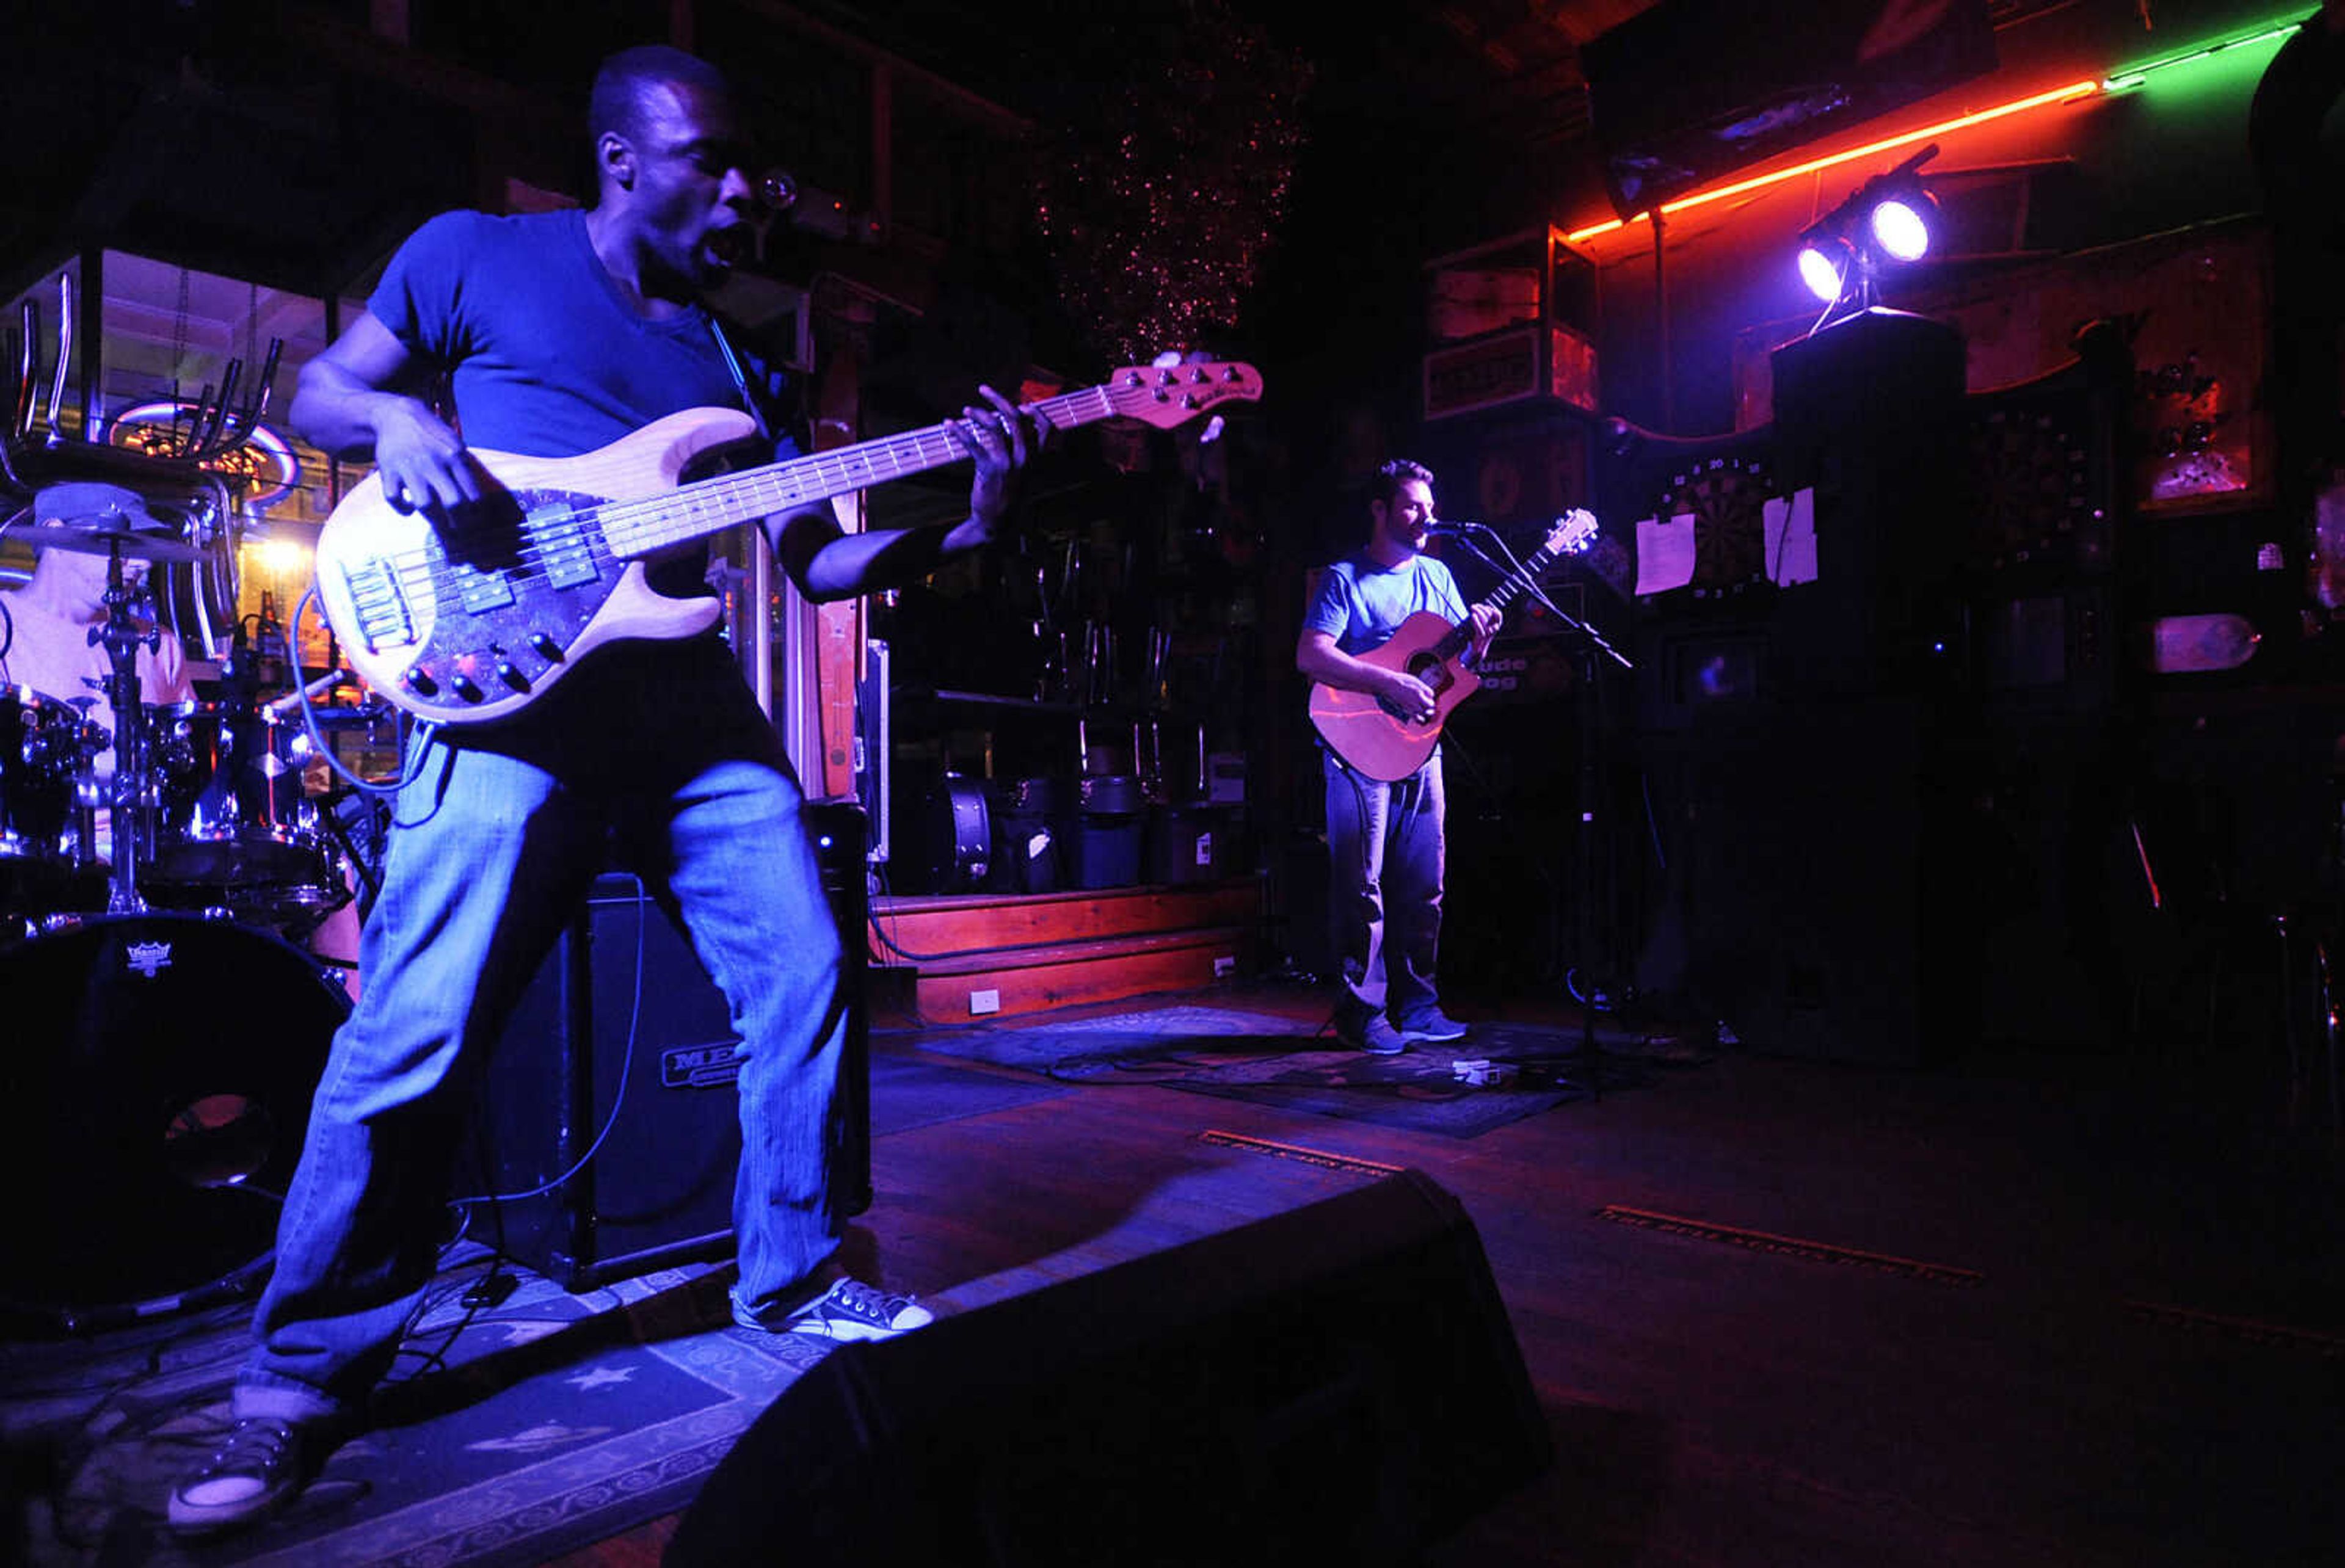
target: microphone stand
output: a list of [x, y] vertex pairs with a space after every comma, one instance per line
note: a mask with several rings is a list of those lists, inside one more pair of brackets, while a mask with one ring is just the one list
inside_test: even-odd
[[[1579, 854], [1575, 890], [1585, 994], [1578, 996], [1581, 1019], [1579, 1048], [1558, 1082], [1582, 1087], [1597, 1101], [1602, 1098], [1605, 1054], [1596, 1043], [1596, 993], [1588, 959], [1596, 947], [1598, 851], [1609, 821], [1609, 812], [1599, 820], [1599, 805], [1603, 770], [1598, 765], [1602, 730], [1599, 714], [1604, 659], [1626, 672], [1635, 669], [1634, 663], [1589, 622], [1563, 611], [1545, 592], [1496, 531], [1484, 523], [1446, 524], [1447, 532], [1502, 576], [1519, 579], [1525, 591], [1578, 638], [1580, 682], [1579, 731]], [[1469, 530], [1487, 535], [1509, 563], [1501, 567], [1468, 538]]]

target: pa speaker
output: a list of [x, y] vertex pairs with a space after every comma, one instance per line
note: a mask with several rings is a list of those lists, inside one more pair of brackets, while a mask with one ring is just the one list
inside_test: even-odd
[[1009, 1565], [1405, 1562], [1548, 1465], [1547, 1431], [1475, 1229], [1457, 1199], [1414, 1170], [1297, 1210], [957, 1316], [891, 1340], [844, 1345], [795, 1383], [743, 1434], [681, 1521], [664, 1558], [669, 1568], [732, 1568], [758, 1562]]
[[[725, 1000], [679, 932], [631, 875], [599, 877], [585, 910], [562, 937], [524, 994], [488, 1067], [476, 1179], [492, 1191], [531, 1193], [497, 1206], [497, 1232], [482, 1239], [572, 1291], [584, 1290], [686, 1259], [720, 1255], [733, 1247], [731, 1204], [740, 1143], [734, 1052], [738, 1044]], [[862, 812], [853, 803], [807, 806], [828, 907], [843, 939], [848, 1024], [830, 1147], [832, 1192], [842, 1213], [858, 1212], [870, 1203], [868, 1035], [864, 986], [866, 878]], [[584, 1161], [577, 1174], [548, 1192], [531, 1191]]]

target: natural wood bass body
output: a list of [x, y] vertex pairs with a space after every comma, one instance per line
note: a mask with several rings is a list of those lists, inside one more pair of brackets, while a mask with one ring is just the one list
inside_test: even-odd
[[[955, 421], [777, 463], [682, 483], [697, 460], [750, 436], [754, 421], [740, 410], [698, 408], [666, 417], [589, 454], [555, 460], [473, 450], [486, 497], [452, 513], [404, 513], [391, 506], [375, 474], [350, 491], [322, 527], [317, 548], [317, 592], [347, 661], [378, 693], [421, 717], [441, 723], [484, 723], [519, 713], [595, 650], [625, 638], [684, 638], [707, 629], [721, 611], [715, 599], [671, 599], [645, 581], [646, 559], [736, 526], [967, 458]], [[1216, 362], [1125, 369], [1100, 386], [1038, 400], [1028, 410], [1057, 430], [1118, 416], [1169, 429], [1224, 400], [1259, 399], [1261, 380], [1249, 365]]]

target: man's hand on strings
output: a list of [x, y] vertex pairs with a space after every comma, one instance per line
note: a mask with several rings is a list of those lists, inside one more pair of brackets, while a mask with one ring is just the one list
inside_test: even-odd
[[1477, 664], [1504, 623], [1502, 611], [1487, 603], [1477, 603], [1470, 608], [1472, 656]]
[[964, 407], [961, 420], [950, 428], [976, 465], [970, 491], [970, 515], [990, 538], [997, 535], [1001, 521], [1014, 504], [1020, 472], [1031, 456], [1042, 450], [1051, 428], [1046, 419], [1020, 409], [990, 386], [980, 386], [980, 392], [991, 407]]

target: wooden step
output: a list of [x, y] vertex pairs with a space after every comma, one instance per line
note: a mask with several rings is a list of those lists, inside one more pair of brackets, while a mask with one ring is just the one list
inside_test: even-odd
[[925, 961], [918, 966], [912, 990], [919, 1017], [934, 1025], [1119, 999], [1158, 991], [1195, 988], [1252, 974], [1254, 927], [1244, 925], [1142, 934], [973, 952]]
[[1030, 895], [987, 894], [874, 898], [871, 907], [870, 956], [877, 964], [926, 966], [962, 953], [1072, 943], [1230, 926], [1252, 926], [1260, 916], [1261, 893], [1258, 879], [1247, 877], [1183, 885], [1154, 885]]

